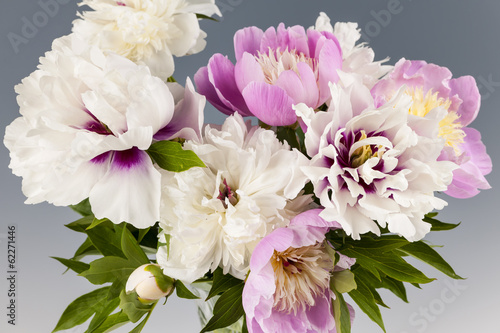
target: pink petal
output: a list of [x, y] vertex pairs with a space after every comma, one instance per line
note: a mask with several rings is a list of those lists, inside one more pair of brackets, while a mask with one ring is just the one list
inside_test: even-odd
[[318, 215], [322, 212], [322, 209], [311, 209], [300, 214], [294, 217], [290, 222], [290, 226], [306, 226], [326, 228], [339, 229], [342, 227], [337, 221], [329, 222]]
[[297, 66], [298, 67], [300, 76], [292, 70], [289, 70], [281, 73], [275, 84], [285, 90], [290, 97], [294, 100], [294, 104], [303, 103], [310, 107], [314, 108], [318, 107], [319, 92], [315, 76], [310, 66], [305, 63], [298, 63]]
[[250, 263], [250, 270], [258, 273], [266, 264], [268, 264], [275, 250], [278, 251], [283, 251], [289, 248], [293, 242], [294, 234], [292, 230], [285, 228], [280, 228], [275, 230], [270, 234], [264, 238], [258, 243], [253, 252]]
[[216, 54], [211, 57], [208, 66], [208, 76], [210, 81], [213, 85], [219, 98], [226, 107], [233, 111], [239, 111], [243, 116], [247, 116], [251, 115], [241, 93], [238, 89], [235, 79], [234, 66], [229, 59], [221, 54]]
[[237, 86], [240, 91], [243, 91], [246, 86], [252, 82], [265, 82], [265, 77], [261, 65], [257, 61], [254, 56], [249, 53], [245, 52], [235, 66], [235, 78]]
[[293, 124], [296, 122], [297, 118], [293, 109], [292, 110], [293, 100], [282, 88], [265, 83], [259, 82], [251, 82], [243, 91], [243, 95], [252, 114], [265, 123], [271, 126], [284, 126]]
[[[466, 126], [472, 122], [476, 118], [480, 108], [481, 96], [475, 80], [472, 76], [463, 76], [458, 78], [450, 80], [449, 83], [451, 90], [450, 96], [458, 96], [462, 103], [459, 105], [457, 113], [460, 115], [460, 123], [464, 126]], [[451, 109], [457, 109], [452, 104]]]
[[320, 97], [319, 103], [323, 104], [330, 96], [329, 82], [336, 83], [339, 78], [337, 70], [342, 68], [342, 55], [340, 50], [335, 42], [328, 40], [326, 40], [319, 54], [319, 75]]
[[260, 45], [264, 32], [260, 29], [256, 27], [246, 27], [248, 28], [241, 29], [236, 32], [234, 36], [234, 40], [235, 56], [238, 63], [245, 52], [249, 53], [252, 55], [256, 55], [260, 49]]
[[231, 115], [235, 111], [229, 108], [222, 102], [217, 93], [213, 85], [210, 81], [207, 67], [201, 67], [197, 72], [194, 77], [195, 82], [196, 84], [197, 90], [200, 94], [204, 95], [211, 104], [220, 111], [227, 115]]

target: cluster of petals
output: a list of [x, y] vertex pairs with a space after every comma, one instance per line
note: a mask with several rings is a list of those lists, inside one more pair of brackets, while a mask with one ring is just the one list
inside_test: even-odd
[[255, 116], [263, 122], [272, 126], [282, 126], [294, 124], [297, 120], [292, 104], [304, 103], [310, 107], [317, 108], [327, 101], [329, 94], [328, 83], [338, 81], [337, 70], [342, 68], [342, 52], [335, 36], [330, 32], [311, 29], [306, 30], [299, 25], [286, 28], [282, 22], [277, 29], [270, 27], [265, 32], [256, 27], [248, 27], [237, 31], [234, 37], [234, 45], [236, 60], [235, 65], [226, 57], [219, 53], [212, 56], [207, 66], [200, 69], [195, 76], [195, 82], [200, 93], [206, 96], [208, 101], [223, 113], [230, 115], [236, 111], [244, 116]]
[[[326, 251], [325, 234], [328, 230], [341, 228], [337, 222], [327, 222], [319, 216], [320, 209], [313, 209], [300, 214], [293, 219], [288, 227], [277, 229], [267, 236], [258, 244], [253, 252], [250, 263], [250, 273], [246, 281], [242, 297], [245, 312], [248, 331], [252, 333], [260, 332], [335, 333], [336, 332], [331, 300], [334, 296], [330, 288], [330, 274], [337, 268]], [[338, 269], [347, 269], [356, 261], [340, 254], [343, 266]]]
[[480, 189], [489, 189], [490, 185], [484, 176], [490, 173], [492, 169], [492, 163], [481, 140], [481, 134], [475, 129], [467, 127], [478, 115], [481, 97], [474, 78], [470, 76], [464, 76], [457, 78], [452, 78], [452, 74], [447, 68], [421, 61], [413, 61], [401, 59], [396, 65], [393, 71], [372, 88], [372, 93], [378, 104], [383, 104], [388, 100], [404, 85], [411, 93], [415, 103], [422, 104], [420, 108], [411, 113], [416, 116], [426, 117], [428, 112], [434, 107], [440, 106], [446, 108], [448, 115], [440, 124], [440, 134], [447, 142], [439, 159], [452, 161], [461, 167], [454, 171], [453, 180], [446, 192], [450, 196], [458, 198], [468, 198], [477, 195]]
[[315, 26], [310, 28], [318, 31], [332, 33], [337, 39], [341, 48], [343, 59], [341, 71], [348, 73], [354, 73], [359, 74], [362, 78], [364, 83], [367, 87], [371, 88], [385, 75], [393, 69], [393, 66], [383, 64], [389, 58], [379, 61], [374, 61], [375, 57], [374, 51], [364, 43], [358, 43], [361, 37], [360, 30], [357, 23], [351, 22], [337, 22], [332, 27], [330, 19], [325, 13], [321, 12], [316, 21]]
[[[222, 127], [206, 125], [203, 141], [191, 140], [184, 142], [184, 147], [195, 152], [207, 167], [203, 168], [197, 167], [162, 178], [162, 195], [160, 225], [164, 233], [160, 234], [160, 242], [165, 242], [164, 235], [168, 234], [169, 246], [161, 246], [156, 256], [166, 275], [189, 283], [204, 276], [208, 272], [221, 267], [225, 272], [243, 280], [248, 272], [250, 256], [257, 243], [274, 229], [288, 225], [292, 217], [305, 210], [311, 202], [311, 196], [300, 194], [305, 182], [305, 177], [300, 171], [300, 167], [308, 163], [307, 158], [296, 150], [290, 150], [288, 144], [280, 142], [273, 131], [245, 123], [239, 113], [235, 114], [227, 118]], [[165, 170], [163, 174], [171, 174]]]
[[424, 122], [410, 116], [408, 111], [412, 104], [412, 99], [402, 89], [387, 103], [376, 107], [369, 90], [358, 75], [343, 74], [340, 83], [331, 86], [332, 100], [327, 112], [316, 112], [302, 103], [295, 108], [307, 127], [305, 142], [308, 155], [312, 158], [310, 166], [302, 168], [313, 184], [315, 194], [325, 208], [321, 216], [329, 221], [338, 221], [344, 230], [355, 239], [359, 239], [361, 234], [368, 232], [380, 234], [379, 225], [412, 241], [419, 240], [430, 231], [430, 224], [423, 222], [424, 215], [435, 209], [442, 209], [447, 203], [434, 196], [434, 192], [446, 190], [452, 179], [452, 172], [457, 167], [455, 163], [437, 160], [444, 146], [444, 140], [438, 137], [438, 123], [447, 113], [443, 108], [435, 108]]
[[200, 29], [197, 14], [208, 16], [221, 13], [213, 0], [84, 0], [79, 4], [88, 6], [94, 11], [86, 11], [80, 14], [81, 18], [73, 21], [73, 31], [92, 44], [96, 44], [101, 48], [121, 55], [137, 63], [144, 64], [148, 66], [153, 74], [165, 80], [173, 74], [175, 66], [173, 56], [179, 57], [200, 52], [205, 48], [205, 41], [206, 33]]
[[149, 148], [154, 139], [163, 140], [181, 137], [192, 139], [200, 136], [205, 99], [194, 91], [194, 86], [188, 81], [186, 90], [176, 84], [167, 85], [160, 79], [151, 75], [147, 67], [138, 65], [123, 57], [111, 54], [106, 55], [95, 46], [90, 46], [73, 34], [55, 40], [51, 51], [42, 58], [39, 69], [23, 80], [16, 88], [21, 116], [7, 127], [4, 142], [10, 153], [11, 160], [10, 167], [15, 174], [23, 178], [22, 188], [28, 203], [38, 203], [44, 201], [63, 206], [76, 204], [88, 197], [96, 218], [107, 218], [116, 223], [126, 221], [137, 227], [152, 226], [159, 218], [160, 196], [160, 175], [145, 150]]

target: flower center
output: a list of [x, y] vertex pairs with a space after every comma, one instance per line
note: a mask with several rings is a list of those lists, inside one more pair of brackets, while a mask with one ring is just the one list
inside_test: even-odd
[[261, 66], [264, 73], [266, 82], [270, 84], [274, 84], [282, 72], [289, 70], [292, 70], [300, 76], [298, 68], [298, 63], [306, 63], [312, 69], [315, 74], [317, 81], [319, 75], [317, 63], [315, 59], [308, 57], [304, 53], [299, 53], [295, 50], [288, 51], [287, 48], [283, 53], [279, 49], [273, 50], [270, 47], [268, 53], [258, 53], [256, 59]]
[[[356, 168], [362, 165], [369, 159], [373, 157], [381, 158], [385, 151], [386, 147], [379, 145], [364, 145], [355, 149], [352, 153], [350, 157], [350, 163], [351, 167]], [[365, 131], [361, 129], [360, 135], [361, 135], [357, 142], [360, 142], [368, 138]]]
[[462, 129], [463, 125], [459, 121], [460, 116], [455, 111], [449, 111], [452, 102], [448, 99], [438, 98], [438, 92], [433, 93], [431, 89], [424, 95], [422, 86], [421, 88], [407, 89], [407, 93], [412, 97], [413, 101], [412, 107], [410, 108], [409, 113], [416, 116], [424, 117], [433, 109], [437, 107], [442, 107], [449, 112], [447, 114], [439, 123], [439, 136], [445, 139], [446, 145], [452, 147], [457, 155], [460, 154], [459, 144], [464, 143], [465, 133]]
[[275, 275], [276, 289], [273, 307], [279, 311], [296, 314], [299, 309], [305, 310], [306, 307], [315, 305], [315, 298], [323, 293], [325, 289], [329, 287], [330, 272], [333, 268], [333, 263], [324, 248], [324, 243], [319, 243], [315, 245], [298, 248], [289, 248], [282, 252], [275, 251], [271, 260]]
[[219, 192], [219, 196], [216, 198], [220, 200], [226, 210], [228, 207], [226, 200], [227, 199], [230, 204], [234, 206], [237, 204], [238, 200], [236, 194], [227, 183], [226, 179], [224, 178], [223, 182], [220, 187]]

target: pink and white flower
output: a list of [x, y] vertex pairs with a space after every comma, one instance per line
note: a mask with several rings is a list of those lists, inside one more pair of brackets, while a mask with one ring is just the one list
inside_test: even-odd
[[73, 21], [73, 31], [92, 44], [97, 45], [104, 50], [108, 50], [121, 55], [137, 63], [147, 65], [153, 74], [165, 80], [173, 74], [175, 66], [173, 56], [179, 57], [200, 52], [205, 48], [205, 41], [206, 33], [200, 29], [199, 23], [196, 14], [211, 16], [215, 14], [222, 16], [214, 0], [157, 0], [153, 1], [141, 0], [84, 0], [79, 4], [88, 6], [94, 10], [81, 13], [81, 18]]
[[338, 81], [337, 70], [342, 67], [342, 52], [335, 36], [327, 31], [320, 32], [313, 29], [306, 31], [302, 26], [285, 27], [283, 23], [276, 29], [272, 27], [264, 32], [256, 27], [248, 27], [237, 31], [234, 37], [234, 44], [236, 59], [236, 65], [221, 54], [215, 54], [209, 61], [208, 66], [200, 69], [194, 77], [199, 92], [207, 97], [208, 101], [222, 112], [229, 115], [236, 111], [244, 116], [255, 116], [268, 125], [281, 126], [294, 124], [297, 120], [292, 104], [303, 103], [310, 107], [316, 108], [322, 105], [329, 97], [328, 83]]
[[[202, 277], [209, 271], [214, 271], [219, 267], [223, 268], [224, 275], [228, 273], [240, 279], [244, 279], [248, 271], [250, 256], [257, 243], [276, 228], [287, 226], [293, 217], [306, 209], [311, 202], [311, 195], [300, 195], [306, 179], [299, 168], [309, 163], [307, 158], [296, 150], [290, 150], [289, 145], [278, 140], [274, 132], [244, 122], [242, 117], [236, 113], [226, 119], [222, 127], [207, 125], [203, 141], [188, 140], [184, 143], [184, 147], [195, 152], [207, 167], [203, 168], [196, 167], [181, 173], [173, 174], [163, 170], [160, 226], [169, 238], [169, 246], [160, 246], [157, 255], [157, 260], [166, 275], [190, 283]], [[160, 242], [165, 242], [164, 235], [160, 234]]]
[[375, 57], [374, 51], [364, 43], [357, 43], [361, 37], [360, 30], [357, 23], [349, 22], [337, 22], [332, 27], [330, 19], [325, 13], [321, 12], [316, 22], [315, 27], [310, 28], [319, 31], [325, 31], [333, 34], [337, 39], [341, 48], [343, 57], [342, 70], [347, 73], [355, 73], [361, 75], [363, 79], [363, 83], [370, 89], [377, 83], [379, 79], [392, 70], [393, 66], [387, 65], [381, 65], [389, 59], [387, 58], [380, 61], [374, 61]]
[[481, 139], [480, 132], [467, 126], [476, 118], [479, 111], [481, 97], [474, 78], [470, 76], [464, 76], [457, 78], [452, 78], [452, 73], [446, 68], [420, 61], [413, 61], [401, 59], [390, 74], [373, 88], [372, 93], [379, 104], [383, 104], [388, 100], [405, 84], [408, 93], [412, 96], [413, 104], [409, 111], [412, 115], [425, 118], [434, 108], [439, 107], [446, 109], [448, 115], [439, 122], [439, 136], [445, 139], [446, 144], [441, 154], [440, 159], [454, 162], [461, 167], [453, 173], [453, 181], [446, 192], [450, 196], [458, 198], [468, 198], [477, 195], [480, 189], [489, 189], [490, 185], [484, 176], [490, 173], [492, 169], [492, 162]]
[[188, 81], [185, 91], [176, 84], [168, 86], [160, 79], [151, 75], [147, 67], [139, 66], [127, 59], [113, 54], [105, 55], [99, 48], [89, 45], [72, 34], [55, 40], [51, 51], [42, 58], [40, 67], [16, 87], [21, 116], [7, 127], [4, 143], [10, 151], [11, 162], [10, 167], [15, 174], [23, 178], [23, 191], [27, 198], [27, 203], [38, 203], [44, 201], [60, 206], [75, 204], [88, 197], [96, 218], [107, 218], [116, 223], [126, 221], [140, 228], [151, 226], [159, 219], [160, 195], [160, 175], [145, 150], [149, 148], [155, 136], [159, 139], [171, 139], [180, 136], [189, 139], [195, 139], [200, 136], [204, 98], [194, 92], [192, 84]]
[[[275, 230], [260, 241], [253, 252], [250, 263], [250, 273], [247, 278], [243, 292], [243, 305], [246, 315], [248, 331], [252, 333], [261, 332], [332, 333], [336, 332], [331, 300], [334, 295], [330, 288], [330, 275], [334, 270], [334, 265], [326, 249], [325, 234], [331, 228], [339, 229], [340, 225], [335, 222], [327, 222], [318, 216], [320, 210], [309, 210], [295, 217], [288, 227]], [[355, 262], [344, 256], [342, 262], [348, 265], [342, 269], [348, 268]]]
[[310, 166], [302, 168], [314, 185], [314, 191], [324, 209], [320, 216], [329, 221], [338, 221], [344, 230], [355, 239], [360, 239], [360, 234], [371, 232], [380, 235], [379, 225], [412, 241], [420, 240], [430, 229], [430, 224], [423, 222], [424, 215], [435, 209], [441, 209], [446, 205], [445, 201], [434, 196], [434, 192], [446, 190], [452, 179], [452, 171], [457, 167], [455, 163], [437, 160], [444, 146], [444, 140], [438, 137], [438, 123], [447, 114], [443, 108], [436, 108], [426, 123], [410, 117], [408, 111], [412, 105], [412, 99], [402, 91], [397, 92], [391, 101], [376, 108], [369, 90], [358, 76], [343, 74], [341, 83], [331, 86], [332, 98], [328, 112], [316, 112], [302, 103], [296, 106], [297, 113], [308, 127], [305, 140], [308, 155], [312, 157]]

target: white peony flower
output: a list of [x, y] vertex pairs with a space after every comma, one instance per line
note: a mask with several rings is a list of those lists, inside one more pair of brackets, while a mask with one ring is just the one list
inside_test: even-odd
[[430, 224], [422, 221], [425, 214], [435, 209], [442, 209], [447, 203], [434, 196], [434, 192], [446, 190], [452, 179], [452, 171], [457, 167], [453, 162], [437, 161], [445, 142], [438, 136], [439, 121], [447, 114], [443, 108], [437, 108], [432, 111], [433, 116], [424, 121], [408, 114], [412, 100], [402, 89], [393, 99], [383, 106], [376, 108], [369, 90], [358, 76], [342, 74], [341, 84], [331, 85], [332, 101], [327, 112], [315, 112], [303, 104], [295, 106], [297, 113], [307, 125], [306, 144], [308, 154], [312, 157], [311, 166], [301, 168], [313, 183], [315, 193], [324, 209], [320, 216], [329, 221], [338, 221], [344, 230], [355, 239], [359, 239], [361, 233], [372, 232], [379, 235], [380, 231], [374, 220], [382, 227], [388, 227], [390, 231], [403, 236], [411, 241], [420, 240], [430, 229]]
[[389, 59], [387, 58], [380, 61], [374, 61], [375, 55], [374, 51], [364, 43], [356, 44], [361, 37], [360, 30], [357, 23], [349, 22], [337, 22], [333, 28], [330, 19], [324, 12], [321, 12], [316, 22], [315, 27], [311, 27], [318, 31], [323, 31], [331, 33], [336, 37], [339, 42], [342, 51], [343, 57], [342, 71], [349, 73], [354, 73], [362, 75], [364, 84], [370, 89], [377, 83], [379, 79], [392, 70], [393, 66], [387, 65], [381, 65]]
[[[299, 194], [305, 183], [305, 176], [300, 172], [299, 167], [307, 164], [308, 160], [303, 154], [285, 144], [280, 143], [273, 131], [246, 124], [238, 113], [226, 119], [221, 128], [206, 127], [203, 142], [186, 141], [184, 147], [194, 151], [208, 167], [206, 168], [193, 168], [184, 172], [162, 178], [162, 196], [160, 225], [169, 238], [169, 247], [163, 246], [158, 249], [157, 258], [166, 275], [190, 283], [221, 266], [225, 274], [229, 273], [243, 280], [248, 271], [249, 262], [253, 249], [260, 240], [276, 228], [287, 226], [291, 218], [304, 210], [311, 202], [310, 196], [304, 196]], [[160, 242], [165, 242], [164, 234], [160, 234]]]
[[78, 19], [73, 22], [73, 31], [92, 44], [96, 44], [103, 49], [112, 51], [140, 64], [145, 64], [150, 67], [153, 74], [165, 80], [174, 73], [174, 64], [173, 55], [179, 57], [200, 52], [205, 48], [205, 41], [206, 33], [200, 29], [197, 14], [209, 16], [216, 14], [222, 16], [214, 0], [114, 0], [83, 0], [79, 5], [86, 5], [95, 10], [83, 12]]
[[151, 159], [144, 150], [149, 149], [154, 137], [158, 139], [170, 139], [179, 136], [192, 140], [200, 135], [205, 97], [196, 94], [189, 80], [183, 97], [178, 85], [172, 85], [173, 96], [167, 85], [160, 79], [151, 75], [147, 67], [138, 65], [123, 57], [111, 54], [106, 56], [96, 47], [89, 46], [74, 35], [55, 39], [52, 50], [42, 58], [39, 69], [26, 78], [16, 88], [21, 116], [7, 127], [4, 143], [10, 151], [11, 160], [10, 167], [16, 175], [23, 177], [23, 192], [28, 198], [26, 203], [37, 203], [45, 201], [62, 206], [75, 204], [88, 197], [96, 218], [108, 218], [116, 223], [126, 221], [139, 228], [153, 225], [159, 218], [160, 194], [160, 174], [153, 166]]

